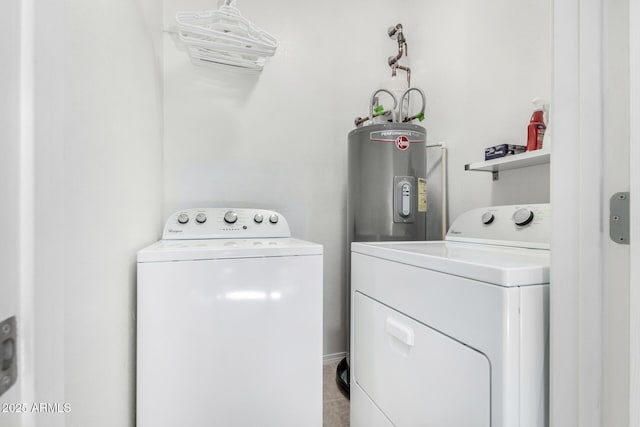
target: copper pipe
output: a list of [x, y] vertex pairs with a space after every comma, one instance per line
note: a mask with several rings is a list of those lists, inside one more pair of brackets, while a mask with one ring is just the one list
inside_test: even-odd
[[406, 72], [407, 73], [407, 77], [408, 87], [411, 87], [411, 80], [410, 82], [411, 76], [411, 69], [408, 67], [407, 67], [400, 65], [395, 65], [392, 72], [392, 76], [395, 76], [396, 69], [400, 69]]
[[363, 117], [365, 118], [360, 117], [356, 117], [354, 121], [355, 126], [358, 127], [362, 125], [364, 123], [369, 120], [369, 117]]

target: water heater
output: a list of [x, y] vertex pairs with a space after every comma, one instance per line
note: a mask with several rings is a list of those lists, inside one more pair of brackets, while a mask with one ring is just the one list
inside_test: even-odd
[[426, 240], [426, 130], [421, 126], [405, 123], [383, 123], [359, 127], [350, 132], [348, 136], [348, 237], [349, 251], [351, 242], [369, 241]]
[[[350, 264], [351, 242], [427, 240], [426, 132], [423, 127], [410, 123], [414, 120], [425, 120], [426, 96], [419, 87], [411, 87], [409, 67], [398, 62], [407, 53], [407, 43], [401, 23], [388, 29], [388, 35], [398, 43], [398, 53], [388, 58], [388, 65], [392, 68], [391, 79], [386, 81], [370, 97], [368, 117], [357, 117], [354, 122], [357, 127], [348, 134], [347, 256], [346, 282], [347, 320], [350, 312]], [[347, 356], [339, 364], [336, 371], [338, 384], [347, 396], [350, 390], [349, 364]], [[422, 103], [420, 110], [412, 113], [410, 94], [420, 95]], [[406, 71], [406, 83], [397, 77], [398, 70]]]

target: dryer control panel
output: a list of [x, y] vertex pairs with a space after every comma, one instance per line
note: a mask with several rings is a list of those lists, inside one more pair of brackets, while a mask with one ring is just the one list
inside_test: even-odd
[[470, 210], [462, 214], [452, 223], [445, 240], [463, 242], [491, 244], [527, 248], [549, 249], [550, 245], [551, 215], [551, 209], [550, 204], [534, 204], [522, 205], [495, 206]]
[[287, 221], [280, 213], [270, 210], [247, 208], [192, 208], [176, 212], [169, 217], [165, 226], [162, 239], [167, 240], [216, 239], [239, 238], [266, 238], [291, 237], [290, 231]]

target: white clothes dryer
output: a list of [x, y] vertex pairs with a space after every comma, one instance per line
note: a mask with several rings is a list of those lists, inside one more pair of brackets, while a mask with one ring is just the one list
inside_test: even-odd
[[171, 215], [165, 226], [162, 240], [138, 252], [137, 319], [137, 427], [265, 426], [318, 427], [322, 426], [322, 288], [323, 250], [321, 245], [291, 238], [287, 220], [277, 212], [255, 209], [209, 209], [186, 209]]
[[550, 208], [548, 204], [477, 208], [463, 214], [451, 225], [445, 241], [352, 243], [351, 427], [427, 426], [442, 427], [542, 427], [548, 426], [548, 324]]

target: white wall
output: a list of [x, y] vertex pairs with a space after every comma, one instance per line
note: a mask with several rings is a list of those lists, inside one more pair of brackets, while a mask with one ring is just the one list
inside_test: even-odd
[[[424, 88], [428, 98], [427, 127], [430, 141], [446, 141], [450, 149], [449, 167], [451, 219], [467, 209], [492, 204], [549, 202], [548, 165], [502, 174], [500, 182], [492, 183], [490, 174], [464, 172], [464, 164], [483, 159], [484, 147], [502, 143], [526, 144], [526, 130], [532, 110], [530, 100], [535, 96], [550, 97], [550, 11], [548, 2], [495, 0], [481, 3], [470, 0], [377, 2], [280, 2], [276, 9], [272, 4], [246, 0], [237, 4], [243, 14], [280, 38], [280, 47], [261, 75], [256, 77], [193, 67], [183, 52], [178, 51], [168, 35], [165, 40], [165, 217], [178, 208], [202, 205], [255, 205], [276, 208], [288, 217], [295, 235], [325, 244], [325, 354], [346, 350], [344, 292], [346, 157], [346, 137], [355, 116], [366, 115], [369, 95], [389, 73], [385, 59], [396, 52], [396, 44], [385, 35], [388, 27], [402, 21], [408, 41], [413, 84]], [[209, 1], [165, 0], [165, 26], [171, 25], [176, 10], [197, 10], [213, 7]]]
[[[34, 237], [31, 250], [33, 277], [32, 291], [29, 302], [23, 305], [32, 318], [33, 326], [32, 350], [33, 383], [29, 401], [68, 403], [65, 394], [66, 377], [65, 366], [65, 310], [68, 298], [65, 294], [66, 274], [65, 270], [67, 230], [65, 224], [69, 222], [66, 210], [67, 191], [64, 186], [64, 171], [69, 166], [65, 153], [66, 128], [65, 123], [66, 108], [64, 104], [66, 71], [65, 36], [60, 24], [66, 21], [63, 1], [34, 2], [34, 7], [30, 14], [33, 21], [31, 30], [34, 36], [32, 56], [29, 60], [32, 70], [33, 109], [31, 171], [33, 181], [30, 196], [34, 209], [30, 219]], [[23, 425], [45, 425], [49, 427], [65, 427], [65, 414], [29, 414], [33, 418], [25, 421]], [[75, 302], [72, 296], [68, 304], [72, 306]]]
[[424, 89], [428, 97], [427, 125], [429, 142], [446, 141], [449, 148], [449, 216], [451, 221], [464, 211], [481, 206], [522, 203], [540, 203], [549, 201], [549, 166], [545, 165], [511, 171], [501, 172], [499, 181], [492, 182], [491, 173], [463, 171], [465, 164], [484, 160], [484, 147], [505, 143], [526, 145], [528, 123], [533, 109], [530, 100], [536, 97], [551, 98], [551, 1], [524, 0], [515, 2], [507, 0], [492, 0], [488, 1], [464, 0], [437, 1], [431, 0], [407, 0], [403, 23], [408, 41], [413, 74], [412, 83]]
[[71, 413], [40, 415], [37, 422], [47, 426], [134, 426], [135, 354], [135, 256], [137, 250], [158, 239], [162, 225], [162, 99], [161, 5], [152, 0], [130, 2], [125, 0], [88, 2], [73, 0], [58, 0], [54, 2], [38, 2], [35, 11], [35, 65], [34, 192], [34, 297], [35, 401], [70, 403]]
[[[4, 206], [17, 206], [19, 202], [19, 188], [18, 184], [19, 170], [19, 145], [20, 71], [20, 39], [19, 35], [20, 9], [18, 3], [12, 1], [0, 16], [0, 53], [4, 61], [0, 69], [0, 124], [0, 196]], [[17, 269], [18, 263], [18, 230], [16, 226], [7, 230], [8, 235], [0, 240], [0, 251], [3, 255], [0, 259], [0, 290], [2, 294], [0, 301], [0, 321], [17, 312], [17, 289], [18, 273]], [[9, 209], [0, 209], [0, 221], [5, 224], [13, 222], [13, 218], [16, 212]]]
[[[20, 11], [19, 2], [8, 2], [0, 15], [0, 55], [2, 62], [0, 69], [0, 127], [0, 198], [3, 207], [0, 211], [0, 223], [5, 224], [3, 236], [0, 240], [0, 321], [16, 314], [18, 323], [22, 320], [19, 314], [19, 245], [18, 208], [19, 204], [20, 124], [19, 120], [20, 102], [20, 35]], [[19, 383], [0, 398], [0, 402], [13, 402], [20, 401], [21, 392]], [[0, 420], [3, 426], [11, 427], [19, 425], [17, 417], [10, 419], [10, 415], [0, 413]], [[21, 363], [18, 368], [22, 369]], [[21, 370], [19, 376], [23, 375]]]
[[67, 237], [65, 243], [65, 334], [66, 398], [74, 407], [68, 418], [67, 426], [133, 426], [135, 379], [135, 255], [137, 250], [159, 238], [162, 224], [162, 100], [161, 3], [151, 0], [132, 2], [126, 0], [90, 2], [67, 0], [66, 21], [65, 139], [64, 143], [65, 167], [63, 179]]

